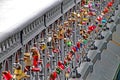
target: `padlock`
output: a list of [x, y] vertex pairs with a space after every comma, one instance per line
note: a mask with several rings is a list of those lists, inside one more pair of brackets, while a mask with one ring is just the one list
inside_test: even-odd
[[88, 7], [91, 8], [92, 8], [93, 5], [90, 3], [88, 3]]
[[107, 21], [108, 20], [104, 19], [103, 18], [102, 23], [107, 23]]
[[77, 52], [78, 48], [76, 46], [72, 46], [71, 49], [74, 53]]
[[48, 37], [47, 42], [47, 46], [51, 46], [51, 43], [53, 38], [52, 37]]
[[72, 28], [68, 28], [66, 31], [67, 36], [68, 36], [69, 38], [72, 33]]
[[84, 14], [86, 17], [88, 15], [88, 11], [85, 11]]
[[71, 23], [72, 23], [72, 19], [70, 18], [68, 18], [68, 22]]
[[82, 44], [78, 41], [76, 44], [76, 45], [79, 49], [81, 46], [80, 44]]
[[113, 3], [113, 1], [109, 1], [111, 2], [108, 2], [107, 6], [108, 8], [112, 7]]
[[64, 65], [67, 66], [69, 65], [69, 62], [67, 58], [65, 57], [64, 61]]
[[104, 15], [105, 14], [109, 12], [109, 10], [106, 6], [103, 11]]
[[83, 6], [87, 3], [86, 2], [85, 0], [81, 0], [81, 6]]
[[60, 74], [61, 72], [61, 70], [58, 66], [56, 69], [57, 74]]
[[23, 74], [22, 73], [21, 66], [20, 69], [15, 68], [14, 70], [14, 74], [17, 75]]
[[67, 72], [65, 72], [65, 77], [68, 78], [69, 77], [69, 73]]
[[62, 61], [58, 61], [57, 65], [59, 66], [63, 64]]
[[94, 25], [90, 25], [92, 26], [88, 26], [88, 30], [91, 31], [95, 30], [96, 26]]
[[88, 12], [88, 15], [93, 16], [97, 15], [96, 14], [95, 12], [90, 12], [92, 11]]
[[57, 66], [62, 70], [66, 69], [65, 68], [64, 63], [63, 65], [62, 61], [58, 61], [58, 62]]
[[84, 34], [82, 35], [83, 39], [87, 39], [88, 38], [88, 34]]
[[60, 40], [64, 39], [64, 34], [58, 34], [58, 39]]
[[82, 44], [87, 44], [88, 42], [89, 41], [85, 39], [81, 41], [84, 43]]
[[53, 39], [56, 40], [58, 39], [58, 36], [55, 32], [53, 35]]
[[68, 47], [72, 46], [72, 43], [69, 39], [66, 43], [66, 44]]
[[81, 35], [85, 34], [85, 30], [81, 29], [80, 30], [79, 34]]
[[46, 49], [47, 47], [45, 43], [44, 42], [40, 44], [40, 50], [42, 50], [42, 51]]
[[103, 27], [103, 25], [101, 24], [97, 25], [100, 27]]
[[77, 18], [72, 18], [72, 19], [73, 24], [76, 20], [77, 22]]
[[56, 80], [57, 76], [58, 76], [56, 71], [53, 71], [51, 75], [50, 76], [50, 80]]
[[69, 26], [69, 22], [67, 21], [65, 21], [64, 24], [65, 27], [68, 27]]
[[82, 21], [82, 25], [86, 25], [87, 23], [88, 22]]
[[77, 17], [78, 18], [82, 17], [81, 16], [78, 12]]
[[2, 71], [3, 80], [11, 80], [13, 77], [11, 73], [9, 72], [11, 71]]
[[72, 12], [71, 15], [73, 17], [77, 16], [77, 13], [76, 12]]
[[83, 18], [83, 21], [88, 21], [88, 18]]
[[40, 59], [40, 54], [37, 48], [36, 47], [32, 47], [31, 51], [33, 54], [32, 53], [33, 62], [32, 60], [33, 64], [31, 64], [35, 67], [38, 67], [38, 62]]
[[90, 35], [92, 31], [91, 30], [87, 30], [87, 33]]
[[24, 60], [25, 66], [31, 66], [31, 61], [32, 63], [31, 58], [31, 56], [29, 52], [28, 53], [24, 53]]
[[60, 28], [58, 32], [58, 39], [61, 39], [59, 40], [64, 39], [64, 35], [65, 31], [63, 28]]
[[101, 22], [102, 18], [103, 18], [101, 14], [100, 16], [97, 17], [97, 21], [100, 22]]
[[68, 53], [66, 57], [67, 60], [69, 61], [73, 60], [72, 59], [73, 54], [72, 53]]
[[30, 67], [32, 66], [32, 62], [30, 53], [28, 52], [29, 53], [24, 53], [24, 61], [25, 65], [24, 72], [29, 71], [30, 71]]
[[14, 63], [14, 70], [13, 74], [14, 72], [13, 79], [15, 79], [20, 80], [24, 78], [29, 78], [31, 76], [24, 74], [26, 73], [22, 71], [22, 65], [18, 63]]
[[53, 53], [59, 53], [61, 51], [57, 48], [54, 48], [52, 49]]

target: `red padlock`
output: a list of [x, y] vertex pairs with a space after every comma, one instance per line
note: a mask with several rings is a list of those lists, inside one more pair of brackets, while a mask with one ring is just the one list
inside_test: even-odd
[[58, 48], [54, 48], [53, 51], [53, 53], [59, 53], [59, 49]]
[[53, 74], [54, 78], [57, 78], [57, 72], [54, 71], [52, 74]]
[[89, 35], [92, 31], [91, 30], [87, 30], [87, 32]]
[[112, 7], [113, 3], [113, 1], [109, 2], [108, 2], [107, 6], [108, 8]]
[[97, 27], [93, 25], [88, 27], [89, 30], [87, 31], [92, 31]]
[[97, 17], [97, 21], [101, 22], [102, 20], [102, 16], [101, 15]]
[[33, 66], [36, 67], [38, 66], [38, 56], [33, 56]]
[[68, 64], [68, 61], [65, 57], [64, 62], [64, 63], [67, 67]]
[[2, 73], [4, 80], [11, 80], [12, 78], [12, 74], [8, 71], [3, 71]]
[[63, 64], [62, 61], [58, 61], [58, 66], [62, 65]]
[[104, 15], [105, 14], [109, 12], [109, 10], [106, 6], [103, 11]]
[[75, 46], [72, 46], [71, 50], [74, 52], [78, 51], [77, 50]]
[[57, 72], [55, 71], [51, 73], [53, 74], [50, 75], [50, 80], [56, 80], [57, 76]]
[[79, 49], [81, 46], [80, 47], [80, 42], [77, 42], [76, 45]]
[[66, 69], [65, 68], [64, 64], [60, 61], [58, 61], [58, 67], [62, 70]]

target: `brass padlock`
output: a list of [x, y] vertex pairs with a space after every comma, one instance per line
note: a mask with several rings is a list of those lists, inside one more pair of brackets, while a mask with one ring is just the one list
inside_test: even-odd
[[88, 38], [88, 34], [83, 34], [83, 38], [86, 39]]
[[24, 60], [25, 66], [31, 66], [32, 64], [31, 65], [32, 62], [30, 53], [28, 52], [29, 53], [24, 53]]
[[14, 70], [13, 74], [14, 72], [13, 78], [19, 80], [23, 79], [24, 78], [29, 78], [31, 76], [24, 74], [26, 73], [22, 71], [22, 65], [18, 63], [14, 63]]
[[78, 14], [76, 12], [72, 12], [71, 15], [73, 17], [74, 17]]
[[47, 47], [45, 43], [43, 43], [45, 42], [41, 43], [40, 48], [42, 51], [46, 49]]
[[78, 18], [82, 17], [81, 16], [78, 12], [77, 17]]
[[62, 28], [63, 29], [59, 29], [58, 34], [58, 39], [63, 39], [64, 37], [65, 30]]
[[88, 18], [83, 18], [83, 21], [88, 21]]
[[72, 18], [69, 18], [68, 21], [70, 24], [72, 22]]
[[79, 31], [80, 35], [82, 35], [86, 33], [86, 30], [82, 29], [80, 29], [80, 33]]
[[69, 38], [72, 33], [72, 28], [68, 28], [66, 31], [67, 36], [69, 36]]
[[64, 24], [65, 27], [68, 27], [69, 26], [69, 22], [67, 21], [65, 21]]

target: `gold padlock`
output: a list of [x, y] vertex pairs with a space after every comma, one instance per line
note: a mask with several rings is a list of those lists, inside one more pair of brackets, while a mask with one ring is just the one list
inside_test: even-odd
[[67, 21], [65, 21], [64, 24], [65, 27], [69, 26], [69, 22]]
[[78, 14], [75, 12], [73, 12], [71, 13], [72, 17], [76, 16]]
[[66, 78], [70, 77], [69, 76], [69, 73], [67, 71], [65, 74]]
[[21, 79], [30, 77], [30, 76], [25, 74], [22, 70], [22, 65], [18, 63], [13, 64], [15, 65], [14, 70], [13, 74], [14, 72], [13, 78], [18, 80], [22, 80]]
[[47, 47], [45, 43], [41, 43], [41, 49], [42, 51], [46, 49], [46, 47]]
[[86, 35], [85, 33], [83, 36], [84, 39], [87, 39], [88, 37], [87, 33]]
[[88, 18], [83, 18], [83, 21], [88, 21]]
[[19, 75], [22, 74], [22, 70], [21, 69], [19, 70], [20, 69], [15, 69], [14, 72], [15, 75]]
[[28, 53], [24, 53], [24, 58], [25, 66], [31, 66], [32, 65], [31, 62], [31, 56], [29, 52]]
[[70, 24], [72, 22], [72, 18], [69, 18], [68, 21]]
[[81, 16], [78, 12], [77, 17], [78, 18], [82, 17]]

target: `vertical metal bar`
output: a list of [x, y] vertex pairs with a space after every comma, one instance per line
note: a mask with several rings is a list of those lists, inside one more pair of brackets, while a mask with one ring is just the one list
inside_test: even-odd
[[[44, 56], [44, 80], [47, 80], [47, 70], [46, 66], [47, 62], [47, 56], [46, 55], [47, 51], [46, 48], [43, 54]], [[45, 44], [47, 44], [47, 35], [46, 35], [48, 32], [49, 31], [45, 30]]]
[[[4, 62], [0, 63], [1, 68], [0, 71], [1, 73], [3, 70], [3, 63]], [[2, 80], [2, 74], [0, 74], [0, 79]]]

